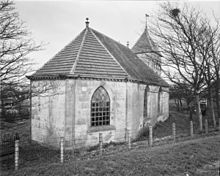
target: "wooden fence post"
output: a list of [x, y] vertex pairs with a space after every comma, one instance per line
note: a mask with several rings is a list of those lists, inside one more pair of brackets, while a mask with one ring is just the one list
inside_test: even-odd
[[205, 119], [205, 133], [208, 134], [208, 121], [209, 120]]
[[18, 170], [19, 160], [19, 136], [17, 132], [15, 135], [15, 170]]
[[194, 135], [193, 125], [193, 121], [191, 119], [190, 124], [190, 136], [193, 137]]
[[172, 123], [172, 128], [173, 140], [174, 144], [176, 141], [176, 126], [175, 122]]
[[62, 164], [64, 161], [64, 139], [62, 136], [60, 139], [60, 160]]
[[131, 146], [131, 137], [130, 132], [131, 131], [127, 130], [128, 142], [128, 147], [130, 150]]
[[152, 125], [149, 125], [149, 146], [151, 147], [153, 144], [153, 130]]
[[101, 156], [102, 154], [103, 146], [103, 142], [102, 133], [99, 133], [99, 150]]

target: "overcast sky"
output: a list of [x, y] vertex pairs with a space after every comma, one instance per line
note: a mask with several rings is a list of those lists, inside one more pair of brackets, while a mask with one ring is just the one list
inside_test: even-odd
[[[42, 42], [47, 43], [43, 51], [38, 52], [31, 55], [32, 60], [37, 64], [35, 68], [38, 68], [51, 58], [67, 44], [75, 38], [85, 27], [85, 18], [88, 17], [90, 22], [90, 27], [116, 40], [125, 45], [128, 40], [131, 48], [132, 47], [144, 29], [145, 23], [145, 13], [149, 14], [153, 18], [159, 9], [159, 4], [163, 1], [93, 1], [89, 1], [16, 1], [16, 7], [21, 19], [26, 22], [26, 25], [31, 32], [34, 39], [38, 43]], [[206, 14], [208, 18], [213, 19], [212, 13], [214, 12], [215, 16], [220, 19], [220, 1], [186, 1]]]

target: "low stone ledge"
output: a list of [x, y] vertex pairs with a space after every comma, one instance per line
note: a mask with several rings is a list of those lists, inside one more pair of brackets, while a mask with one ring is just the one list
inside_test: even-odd
[[116, 130], [115, 126], [111, 125], [107, 126], [101, 126], [93, 127], [89, 127], [88, 132], [89, 133], [97, 132], [106, 131]]

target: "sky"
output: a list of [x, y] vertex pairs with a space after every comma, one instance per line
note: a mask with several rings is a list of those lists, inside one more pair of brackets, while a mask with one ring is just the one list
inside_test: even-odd
[[[35, 40], [36, 43], [44, 42], [43, 50], [34, 53], [30, 55], [31, 61], [37, 65], [33, 66], [37, 69], [59, 52], [62, 48], [74, 39], [85, 27], [85, 20], [88, 16], [90, 22], [89, 26], [94, 29], [104, 34], [125, 45], [129, 40], [129, 46], [132, 47], [142, 33], [145, 27], [145, 15], [146, 13], [151, 16], [147, 20], [153, 20], [159, 10], [159, 4], [164, 1], [95, 1], [92, 0], [88, 1], [53, 1], [16, 1], [15, 6], [20, 17], [20, 19], [24, 21], [27, 28], [31, 33], [31, 37]], [[220, 21], [220, 1], [188, 1], [190, 0], [184, 2], [186, 2], [200, 10], [203, 13], [211, 20], [213, 20], [213, 12]]]

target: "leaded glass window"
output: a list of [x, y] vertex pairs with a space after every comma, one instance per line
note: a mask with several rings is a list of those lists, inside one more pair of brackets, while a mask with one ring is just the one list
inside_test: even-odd
[[94, 93], [92, 97], [91, 104], [91, 126], [101, 126], [110, 125], [110, 100], [109, 96], [107, 92], [103, 87], [99, 87]]

